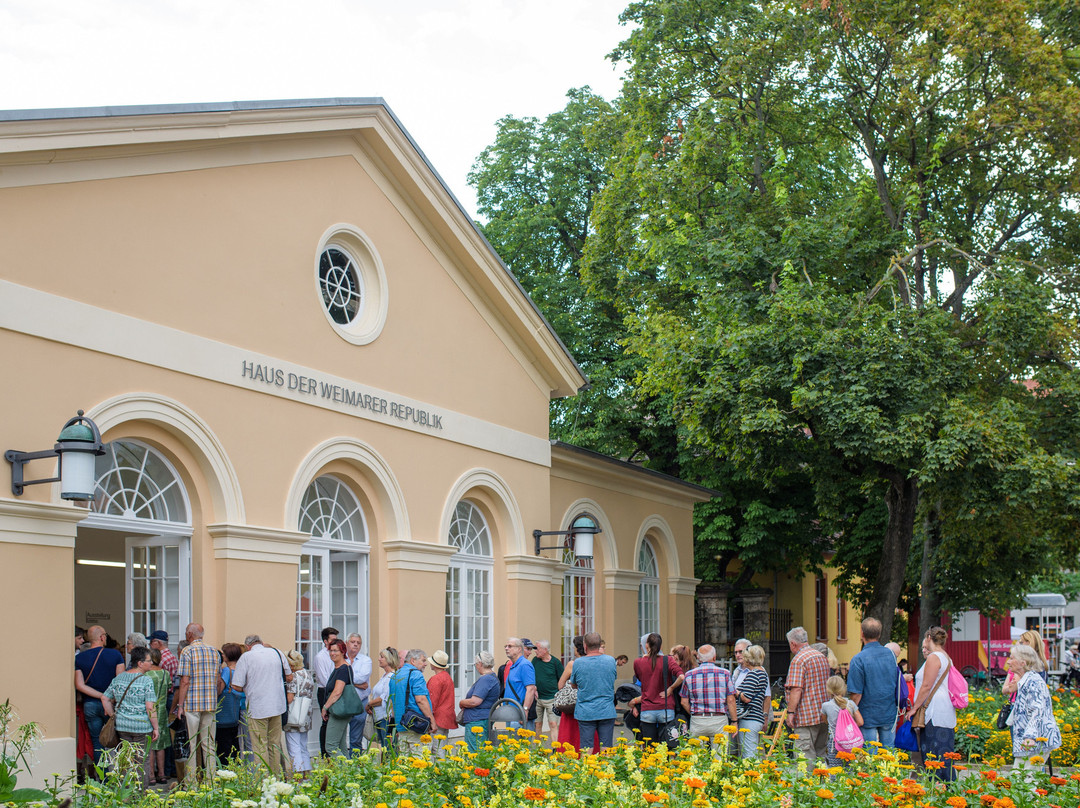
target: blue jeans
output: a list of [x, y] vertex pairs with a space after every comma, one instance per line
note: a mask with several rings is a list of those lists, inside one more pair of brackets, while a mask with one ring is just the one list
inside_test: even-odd
[[757, 759], [760, 738], [764, 725], [763, 720], [743, 718], [737, 721], [739, 744], [739, 756], [744, 759]]
[[[368, 717], [366, 712], [362, 712], [351, 718], [349, 724], [349, 745], [350, 751], [358, 754], [363, 751], [363, 739], [364, 731]], [[366, 700], [363, 705], [366, 707]]]
[[99, 734], [107, 718], [100, 700], [96, 699], [86, 698], [83, 704], [84, 717], [91, 737], [93, 749], [93, 759], [95, 764], [99, 763], [102, 751], [100, 745]]
[[601, 749], [613, 746], [614, 718], [597, 720], [578, 720], [580, 748], [584, 751], [593, 749], [594, 737], [599, 737], [599, 745]]
[[860, 728], [865, 743], [868, 744], [875, 741], [881, 744], [881, 748], [891, 748], [895, 747], [895, 722], [885, 726], [871, 726], [865, 725]]
[[387, 718], [375, 720], [373, 716], [374, 724], [374, 729], [380, 746], [387, 747], [387, 738], [393, 734], [393, 729]]

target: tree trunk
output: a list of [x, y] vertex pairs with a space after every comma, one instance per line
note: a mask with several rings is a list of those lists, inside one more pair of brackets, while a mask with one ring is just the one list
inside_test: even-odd
[[908, 557], [913, 539], [915, 518], [918, 502], [918, 486], [916, 480], [897, 473], [889, 476], [890, 485], [885, 497], [889, 515], [878, 572], [867, 609], [867, 616], [875, 617], [882, 622], [882, 634], [886, 642], [891, 635], [895, 612], [904, 583]]
[[[938, 509], [935, 505], [927, 515], [925, 522], [925, 537], [923, 546], [920, 588], [919, 623], [919, 638], [924, 637], [931, 626], [939, 624], [941, 602], [936, 586], [936, 577], [931, 563], [940, 539]], [[919, 653], [919, 665], [924, 661], [920, 644]]]

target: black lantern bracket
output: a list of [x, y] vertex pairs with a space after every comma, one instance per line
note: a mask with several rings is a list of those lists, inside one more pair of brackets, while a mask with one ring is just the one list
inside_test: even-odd
[[96, 456], [105, 454], [105, 447], [98, 426], [80, 409], [75, 417], [68, 420], [63, 428], [56, 444], [52, 449], [30, 452], [15, 450], [7, 450], [4, 454], [5, 460], [11, 464], [12, 483], [11, 488], [13, 495], [21, 497], [26, 486], [59, 482], [63, 479], [61, 474], [51, 477], [27, 480], [24, 476], [24, 466], [31, 461], [52, 458], [58, 459], [61, 465], [63, 454], [68, 451], [88, 452]]
[[[567, 549], [575, 552], [577, 534], [597, 535], [603, 531], [596, 525], [584, 525], [579, 527], [561, 531], [544, 531], [537, 529], [532, 532], [535, 545], [535, 555], [539, 556], [542, 551]], [[565, 540], [561, 544], [541, 546], [541, 539], [546, 536], [564, 536]]]

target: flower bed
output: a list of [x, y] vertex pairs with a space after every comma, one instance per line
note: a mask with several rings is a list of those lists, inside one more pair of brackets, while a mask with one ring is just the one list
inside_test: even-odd
[[[996, 719], [1005, 699], [1001, 694], [987, 691], [975, 691], [970, 694], [968, 708], [958, 712], [956, 735], [956, 750], [962, 754], [967, 761], [984, 762], [993, 766], [1001, 766], [1012, 762], [1011, 736], [1008, 730], [1000, 731], [996, 729]], [[1053, 760], [1056, 766], [1075, 766], [1080, 746], [1080, 691], [1059, 689], [1052, 696], [1055, 707], [1055, 713], [1062, 735], [1062, 747], [1054, 753]]]
[[532, 733], [523, 731], [495, 746], [470, 754], [462, 743], [448, 747], [447, 756], [439, 761], [405, 756], [381, 761], [370, 753], [356, 759], [321, 762], [307, 781], [283, 782], [240, 767], [219, 772], [213, 783], [188, 791], [133, 793], [118, 775], [80, 790], [78, 806], [158, 808], [281, 808], [331, 806], [390, 808], [537, 806], [669, 806], [673, 808], [765, 808], [807, 806], [899, 806], [903, 808], [1071, 808], [1080, 802], [1080, 774], [1068, 778], [1029, 773], [1029, 782], [1001, 775], [997, 769], [955, 761], [968, 775], [946, 787], [911, 765], [903, 753], [848, 754], [845, 768], [811, 768], [786, 758], [749, 761], [730, 759], [695, 738], [671, 753], [665, 748], [647, 750], [623, 742], [599, 755], [580, 755], [570, 748], [544, 749]]

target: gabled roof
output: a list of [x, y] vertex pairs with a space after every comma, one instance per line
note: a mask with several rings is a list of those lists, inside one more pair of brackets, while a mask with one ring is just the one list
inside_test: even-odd
[[13, 168], [0, 177], [0, 187], [18, 181], [18, 168], [79, 159], [78, 155], [96, 158], [115, 152], [143, 155], [173, 151], [179, 143], [212, 145], [230, 140], [349, 134], [357, 139], [411, 206], [447, 255], [451, 257], [531, 366], [549, 388], [551, 397], [572, 396], [588, 381], [565, 345], [480, 231], [385, 101], [380, 98], [332, 98], [190, 104], [0, 111], [0, 165]]

